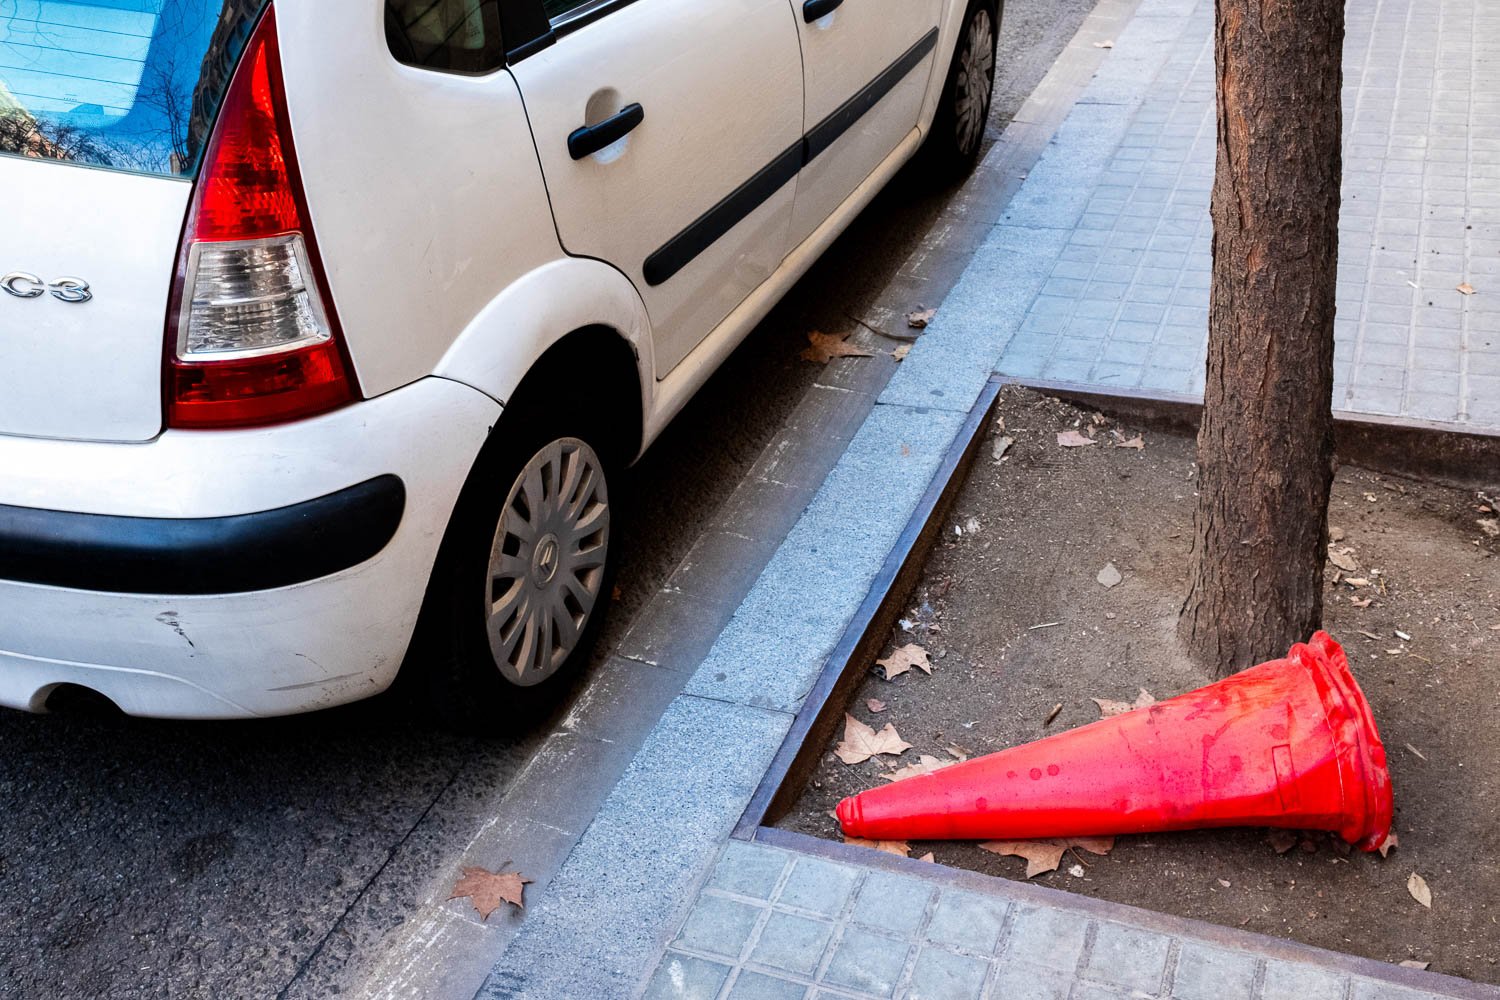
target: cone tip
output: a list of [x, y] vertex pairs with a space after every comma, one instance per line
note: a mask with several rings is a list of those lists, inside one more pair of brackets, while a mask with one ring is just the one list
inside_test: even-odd
[[844, 834], [857, 835], [855, 827], [859, 824], [861, 810], [858, 801], [858, 796], [853, 796], [842, 799], [836, 808], [836, 815]]

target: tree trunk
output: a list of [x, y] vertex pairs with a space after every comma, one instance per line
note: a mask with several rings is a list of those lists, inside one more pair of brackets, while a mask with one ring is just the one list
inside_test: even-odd
[[1213, 272], [1204, 410], [1198, 441], [1199, 498], [1195, 520], [1194, 565], [1178, 628], [1194, 658], [1220, 676], [1283, 653], [1320, 626], [1329, 496], [1333, 472], [1332, 418], [1333, 338], [1341, 167], [1341, 63], [1344, 22], [1343, 0], [1217, 0], [1216, 32], [1218, 147], [1213, 201]]

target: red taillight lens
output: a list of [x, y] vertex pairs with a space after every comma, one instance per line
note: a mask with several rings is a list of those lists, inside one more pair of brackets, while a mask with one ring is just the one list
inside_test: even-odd
[[176, 286], [167, 334], [167, 424], [173, 427], [230, 427], [278, 422], [322, 413], [355, 399], [356, 391], [311, 232], [286, 111], [273, 7], [269, 5], [250, 40], [228, 91], [202, 165], [179, 254]]

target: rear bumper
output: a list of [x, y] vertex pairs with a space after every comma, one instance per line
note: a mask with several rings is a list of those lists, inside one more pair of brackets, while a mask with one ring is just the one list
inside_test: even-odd
[[130, 714], [179, 718], [223, 718], [295, 713], [357, 700], [388, 687], [404, 656], [439, 545], [459, 492], [500, 411], [490, 398], [456, 382], [432, 378], [323, 416], [279, 427], [240, 431], [168, 432], [149, 444], [123, 445], [0, 438], [0, 705], [37, 711], [59, 684], [77, 684], [102, 693]]
[[398, 476], [386, 474], [329, 495], [268, 511], [215, 518], [147, 518], [0, 506], [0, 580], [104, 592], [189, 595], [224, 594], [291, 586], [350, 568], [376, 555], [396, 535], [405, 505], [405, 487]]

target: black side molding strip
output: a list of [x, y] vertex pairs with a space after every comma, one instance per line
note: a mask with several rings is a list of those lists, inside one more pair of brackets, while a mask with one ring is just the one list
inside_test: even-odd
[[886, 95], [935, 48], [939, 29], [933, 28], [901, 57], [792, 146], [649, 256], [644, 262], [643, 271], [647, 285], [655, 287], [667, 281], [793, 179], [801, 168], [830, 146]]
[[47, 510], [0, 505], [0, 579], [101, 592], [174, 595], [204, 595], [271, 589], [308, 581], [352, 567], [378, 554], [394, 536], [404, 513], [406, 491], [400, 478], [385, 475], [314, 500], [259, 513], [203, 519], [140, 518]]
[[654, 287], [667, 281], [794, 178], [804, 162], [804, 142], [800, 140], [648, 257], [643, 266], [645, 281]]
[[924, 37], [877, 77], [807, 133], [805, 162], [809, 163], [830, 146], [893, 89], [935, 48], [939, 34], [938, 29], [933, 27]]

